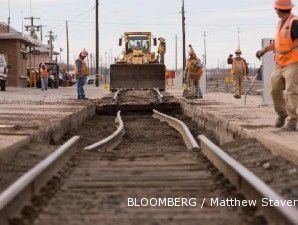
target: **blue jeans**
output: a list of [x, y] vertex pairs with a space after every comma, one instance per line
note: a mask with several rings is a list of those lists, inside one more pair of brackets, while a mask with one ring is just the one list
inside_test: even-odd
[[41, 78], [41, 85], [42, 91], [45, 90], [47, 90], [48, 86], [48, 78]]
[[84, 99], [85, 97], [84, 86], [86, 82], [87, 78], [87, 76], [82, 76], [84, 77], [78, 78], [77, 87], [78, 99]]
[[200, 86], [200, 82], [198, 79], [197, 83], [196, 81], [194, 85], [195, 87], [195, 95], [199, 97], [203, 97], [202, 90], [201, 92]]

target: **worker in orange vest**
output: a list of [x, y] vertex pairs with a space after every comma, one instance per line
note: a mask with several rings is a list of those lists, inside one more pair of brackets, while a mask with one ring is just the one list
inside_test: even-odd
[[37, 87], [37, 78], [35, 69], [31, 69], [30, 72], [30, 88], [33, 87]]
[[166, 63], [165, 62], [166, 46], [166, 42], [164, 38], [161, 37], [158, 39], [160, 42], [158, 49], [159, 61], [162, 64]]
[[203, 73], [203, 66], [200, 59], [197, 56], [192, 46], [193, 45], [189, 45], [190, 49], [189, 56], [188, 60], [187, 58], [186, 66], [185, 70], [187, 79], [188, 91], [189, 91], [186, 97], [203, 99], [203, 96], [200, 87], [200, 79]]
[[41, 89], [42, 91], [46, 90], [47, 92], [48, 84], [48, 72], [44, 64], [41, 66], [40, 73], [41, 85]]
[[233, 78], [233, 83], [234, 89], [233, 94], [236, 99], [241, 99], [242, 91], [242, 85], [244, 76], [248, 77], [248, 66], [245, 59], [241, 57], [242, 51], [239, 49], [238, 48], [235, 52], [236, 57], [235, 57], [231, 60], [232, 65], [231, 72], [230, 72]]
[[[285, 128], [290, 131], [295, 131], [297, 128], [297, 121], [298, 117], [297, 113], [298, 101], [298, 17], [292, 14], [292, 10], [294, 6], [290, 0], [276, 0], [274, 7], [279, 18], [281, 19], [278, 25], [278, 29], [276, 35], [275, 42], [261, 50], [256, 54], [259, 59], [266, 53], [270, 51], [275, 51], [275, 60], [277, 64], [272, 74], [271, 80], [272, 84], [272, 94], [275, 110], [278, 115], [276, 122], [276, 127], [280, 128], [284, 126], [287, 117], [289, 116], [289, 120], [287, 123]], [[284, 99], [283, 91], [286, 91]]]
[[77, 90], [78, 98], [79, 100], [83, 100], [87, 99], [85, 96], [84, 85], [85, 85], [87, 80], [88, 70], [87, 63], [86, 65], [85, 59], [88, 55], [88, 52], [85, 50], [80, 53], [79, 57], [75, 62], [75, 74], [77, 81]]

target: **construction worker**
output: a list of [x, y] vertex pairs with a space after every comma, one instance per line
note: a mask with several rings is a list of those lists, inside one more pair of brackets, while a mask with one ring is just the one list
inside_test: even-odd
[[164, 57], [166, 53], [166, 43], [164, 38], [161, 37], [158, 39], [160, 42], [158, 49], [158, 52], [161, 65], [162, 64], [166, 63], [165, 62], [165, 58]]
[[48, 84], [48, 73], [46, 68], [44, 64], [42, 64], [40, 71], [41, 87], [41, 89], [42, 91], [46, 90], [47, 92]]
[[189, 91], [190, 91], [187, 97], [194, 98], [203, 98], [203, 96], [200, 88], [200, 84], [199, 82], [201, 77], [203, 73], [203, 67], [201, 61], [197, 56], [195, 53], [193, 47], [192, 49], [192, 45], [189, 45], [190, 48], [189, 57], [187, 60], [185, 69], [188, 79], [187, 84], [188, 82], [189, 87]]
[[235, 51], [236, 57], [233, 58], [231, 72], [230, 72], [233, 77], [233, 83], [234, 89], [233, 94], [236, 99], [241, 99], [242, 91], [242, 87], [243, 77], [248, 75], [248, 66], [245, 59], [241, 57], [242, 52], [240, 51], [242, 50], [238, 49]]
[[75, 74], [77, 78], [77, 88], [78, 98], [79, 100], [83, 100], [87, 99], [85, 96], [84, 86], [86, 82], [88, 73], [88, 69], [85, 59], [88, 55], [88, 52], [85, 50], [83, 50], [80, 54], [78, 59], [75, 62]]
[[[277, 14], [280, 19], [276, 35], [275, 42], [261, 50], [256, 54], [259, 59], [266, 53], [270, 51], [275, 51], [275, 60], [277, 64], [271, 76], [272, 88], [272, 93], [271, 91], [275, 109], [278, 115], [275, 126], [279, 128], [284, 126], [287, 117], [289, 116], [289, 120], [287, 123], [285, 128], [290, 131], [295, 131], [297, 128], [297, 121], [298, 117], [297, 113], [298, 99], [298, 17], [292, 14], [292, 10], [294, 6], [290, 0], [276, 0], [274, 6]], [[285, 89], [285, 99], [283, 92]]]
[[37, 87], [37, 80], [36, 71], [33, 69], [31, 69], [30, 72], [30, 87]]

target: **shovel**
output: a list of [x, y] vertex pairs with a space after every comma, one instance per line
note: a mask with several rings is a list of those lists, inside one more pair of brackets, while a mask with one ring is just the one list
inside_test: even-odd
[[258, 70], [253, 79], [250, 86], [245, 95], [244, 102], [245, 107], [247, 103], [247, 97], [251, 91], [258, 76], [263, 66], [261, 66]]

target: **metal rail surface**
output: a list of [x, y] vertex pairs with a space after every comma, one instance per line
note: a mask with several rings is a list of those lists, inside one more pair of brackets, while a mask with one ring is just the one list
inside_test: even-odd
[[15, 212], [18, 212], [26, 203], [26, 202], [30, 201], [33, 195], [37, 194], [40, 190], [52, 176], [60, 170], [74, 153], [76, 149], [74, 146], [78, 141], [80, 137], [78, 136], [74, 136], [50, 155], [22, 176], [15, 182], [3, 192], [1, 193], [0, 198], [0, 225], [8, 225], [9, 216], [15, 215]]
[[118, 89], [113, 98], [113, 102], [114, 104], [118, 104], [120, 97], [121, 94], [125, 92], [124, 91], [123, 89], [119, 89], [119, 91]]
[[198, 150], [199, 148], [199, 146], [195, 139], [191, 133], [188, 127], [181, 121], [175, 118], [162, 113], [156, 110], [153, 110], [154, 114], [153, 113], [153, 117], [158, 119], [163, 122], [167, 122], [169, 125], [175, 129], [181, 134], [186, 145], [189, 150]]
[[266, 207], [262, 206], [262, 199], [274, 200], [282, 202], [288, 201], [274, 191], [266, 184], [254, 174], [241, 164], [234, 159], [221, 149], [213, 143], [206, 137], [203, 135], [201, 135], [198, 137], [201, 143], [201, 150], [206, 156], [214, 165], [216, 167], [228, 178], [233, 185], [244, 194], [247, 199], [253, 199], [257, 200], [257, 204], [258, 208], [264, 212], [265, 216], [270, 224], [275, 225], [298, 225], [298, 211], [295, 207], [283, 206], [271, 206]]
[[154, 88], [153, 91], [155, 91], [157, 95], [158, 99], [160, 103], [163, 103], [164, 99], [164, 96], [163, 96], [158, 88]]
[[97, 150], [101, 148], [114, 148], [120, 143], [122, 138], [125, 133], [124, 126], [121, 116], [121, 111], [118, 111], [115, 121], [117, 128], [117, 129], [113, 134], [106, 138], [98, 142], [84, 148], [86, 150], [92, 151], [93, 150]]

